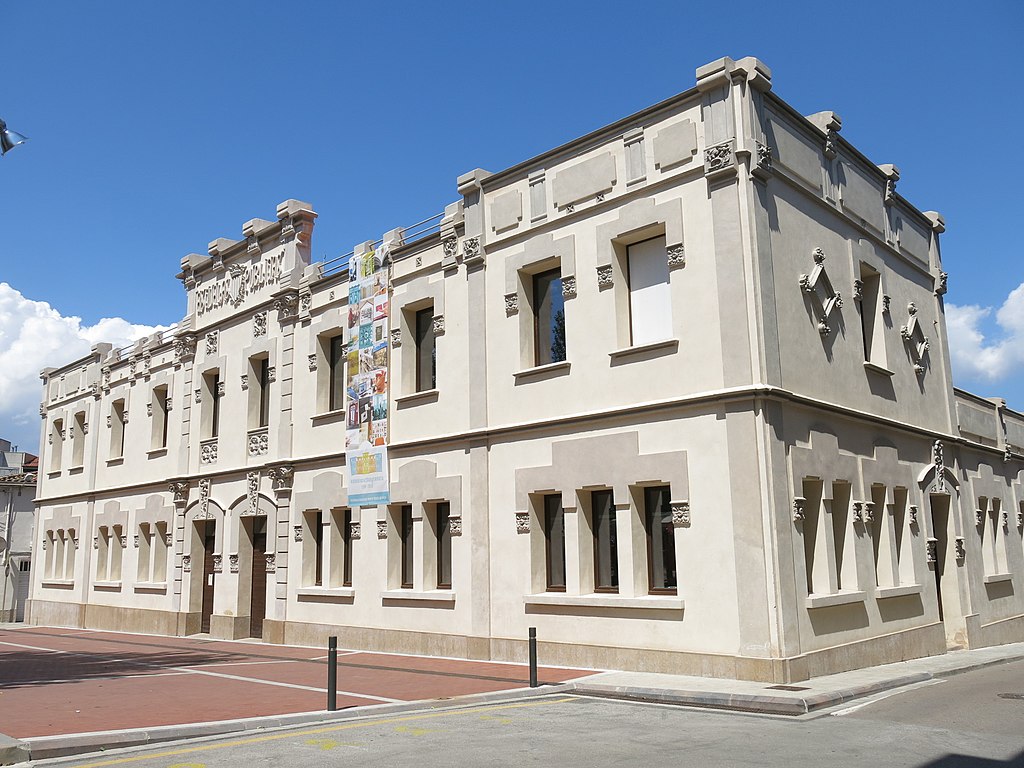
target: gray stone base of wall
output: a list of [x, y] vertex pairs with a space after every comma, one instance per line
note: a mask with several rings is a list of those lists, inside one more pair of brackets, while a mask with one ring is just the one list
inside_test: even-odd
[[[820, 650], [788, 658], [775, 659], [686, 652], [545, 642], [541, 637], [538, 646], [541, 665], [651, 672], [749, 680], [771, 683], [791, 683], [822, 675], [945, 653], [946, 645], [943, 624], [935, 624]], [[341, 648], [526, 663], [528, 646], [525, 639], [475, 637], [386, 629], [269, 620], [264, 621], [263, 640], [269, 643], [326, 647], [329, 635], [337, 636]], [[199, 613], [181, 613], [40, 601], [29, 602], [29, 624], [102, 629], [175, 636], [198, 633], [200, 622]], [[967, 619], [972, 648], [1018, 641], [1024, 632], [1024, 615], [983, 626]], [[211, 636], [224, 639], [236, 639], [248, 636], [249, 618], [214, 615], [211, 619]]]

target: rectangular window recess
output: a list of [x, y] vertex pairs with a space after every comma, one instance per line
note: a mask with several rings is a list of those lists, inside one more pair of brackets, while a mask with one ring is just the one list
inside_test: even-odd
[[436, 402], [439, 396], [439, 390], [435, 389], [431, 389], [395, 397], [394, 401], [399, 407], [404, 407], [427, 402]]
[[653, 342], [637, 346], [633, 346], [625, 348], [608, 353], [612, 361], [616, 361], [652, 352], [663, 352], [663, 354], [670, 354], [675, 353], [678, 349], [679, 343], [679, 339], [667, 339], [659, 341]]
[[74, 580], [56, 579], [44, 579], [41, 583], [43, 587], [54, 588], [70, 588], [74, 586]]
[[536, 594], [524, 595], [523, 600], [526, 605], [557, 606], [570, 607], [650, 610], [683, 611], [686, 603], [682, 598], [670, 596], [651, 596], [629, 597], [606, 594], [567, 595], [563, 593], [540, 593]]
[[409, 589], [395, 589], [382, 592], [380, 594], [382, 600], [394, 600], [436, 602], [454, 603], [456, 599], [456, 593], [451, 590], [438, 590], [420, 591]]
[[1012, 573], [998, 573], [984, 576], [983, 582], [986, 584], [991, 584], [1003, 582], [1012, 581]]
[[166, 592], [167, 586], [166, 582], [139, 582], [134, 585], [134, 591], [139, 592]]
[[344, 421], [346, 416], [346, 410], [342, 408], [314, 415], [310, 419], [314, 426], [320, 425], [321, 424], [332, 423], [339, 421]]
[[922, 594], [923, 590], [923, 586], [919, 584], [912, 584], [908, 585], [904, 585], [885, 587], [876, 587], [876, 598], [881, 599], [899, 597]]
[[852, 591], [848, 592], [840, 592], [832, 594], [809, 595], [805, 600], [805, 607], [809, 609], [856, 603], [861, 602], [865, 602], [867, 596], [865, 591]]
[[866, 370], [874, 373], [891, 377], [895, 375], [893, 371], [883, 367], [867, 361], [862, 364]]
[[549, 378], [557, 376], [566, 375], [569, 373], [571, 363], [568, 361], [559, 361], [522, 370], [513, 374], [517, 383], [534, 378]]
[[353, 599], [355, 595], [355, 590], [350, 587], [303, 587], [296, 590], [297, 597], [302, 598], [306, 597], [321, 598]]

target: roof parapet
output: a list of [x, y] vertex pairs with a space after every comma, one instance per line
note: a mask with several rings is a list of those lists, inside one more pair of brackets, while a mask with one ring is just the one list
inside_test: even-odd
[[695, 73], [697, 89], [702, 92], [727, 84], [733, 80], [739, 78], [745, 79], [751, 87], [763, 92], [771, 90], [771, 69], [757, 58], [748, 56], [736, 61], [729, 57], [724, 57], [708, 63], [696, 69]]

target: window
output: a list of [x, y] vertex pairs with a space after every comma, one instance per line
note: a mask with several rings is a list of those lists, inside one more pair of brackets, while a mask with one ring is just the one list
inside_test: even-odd
[[546, 590], [554, 592], [565, 592], [566, 586], [565, 519], [560, 495], [546, 495], [543, 500], [543, 523], [546, 569]]
[[630, 345], [637, 346], [670, 339], [672, 334], [668, 260], [664, 236], [629, 245], [627, 251], [627, 280], [629, 300], [630, 334]]
[[151, 439], [151, 450], [157, 450], [167, 447], [168, 431], [168, 386], [163, 386], [154, 387], [152, 394], [152, 416]]
[[865, 363], [866, 362], [885, 368], [886, 360], [883, 335], [884, 325], [880, 317], [881, 305], [880, 274], [865, 264], [861, 264], [860, 277], [860, 288], [861, 298], [857, 301], [860, 312]]
[[346, 587], [352, 587], [352, 509], [343, 509], [340, 515], [342, 526], [341, 531], [342, 549], [344, 560], [342, 566], [342, 585]]
[[61, 471], [64, 433], [64, 423], [62, 419], [56, 419], [53, 421], [50, 438], [51, 447], [50, 460], [50, 472], [57, 472]]
[[332, 411], [343, 408], [345, 400], [345, 371], [346, 355], [344, 339], [344, 335], [338, 335], [329, 339], [327, 344], [329, 377], [328, 386], [328, 408]]
[[533, 276], [532, 281], [532, 297], [533, 301], [535, 356], [534, 364], [538, 366], [566, 360], [566, 343], [564, 301], [560, 269], [556, 268]]
[[82, 467], [84, 462], [84, 456], [85, 434], [86, 430], [85, 421], [86, 415], [84, 410], [75, 414], [72, 438], [72, 467]]
[[323, 582], [323, 517], [321, 509], [314, 513], [312, 521], [313, 529], [314, 561], [314, 576], [313, 583], [317, 586], [322, 586]]
[[412, 505], [402, 505], [400, 512], [401, 573], [401, 588], [412, 589], [414, 585], [414, 546]]
[[415, 316], [416, 372], [416, 391], [419, 392], [431, 390], [436, 388], [436, 352], [433, 319], [433, 305], [416, 311]]
[[269, 423], [270, 397], [270, 371], [269, 358], [265, 356], [261, 358], [253, 358], [249, 359], [248, 388], [248, 429], [258, 429], [267, 427]]
[[202, 394], [203, 402], [201, 433], [201, 439], [210, 439], [218, 437], [219, 433], [220, 404], [221, 392], [221, 379], [219, 371], [213, 371], [203, 375], [203, 389]]
[[619, 592], [616, 519], [612, 490], [593, 491], [591, 498], [594, 546], [594, 556], [595, 592]]
[[124, 399], [114, 401], [111, 405], [110, 424], [110, 440], [109, 459], [117, 459], [123, 457], [125, 424], [126, 424], [126, 404]]
[[452, 538], [450, 527], [450, 502], [438, 502], [436, 506], [435, 518], [436, 526], [436, 542], [437, 548], [436, 555], [437, 585], [438, 589], [450, 589], [452, 584], [451, 566]]
[[647, 542], [649, 589], [650, 594], [677, 594], [677, 580], [674, 533], [670, 502], [670, 489], [666, 486], [644, 488], [646, 538]]

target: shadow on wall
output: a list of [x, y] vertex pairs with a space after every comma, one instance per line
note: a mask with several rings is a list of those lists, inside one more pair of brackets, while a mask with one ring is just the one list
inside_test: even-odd
[[1024, 768], [1024, 751], [1019, 753], [1005, 761], [966, 755], [954, 754], [944, 756], [936, 760], [921, 764], [920, 768]]

